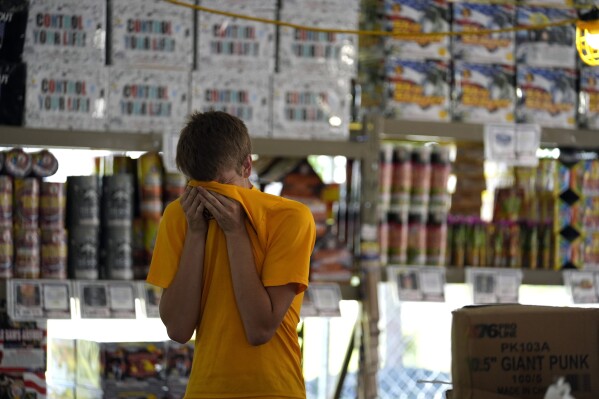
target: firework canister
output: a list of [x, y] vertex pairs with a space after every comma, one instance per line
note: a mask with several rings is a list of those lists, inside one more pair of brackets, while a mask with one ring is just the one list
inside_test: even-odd
[[134, 276], [133, 271], [132, 242], [132, 228], [129, 226], [111, 226], [103, 229], [102, 234], [102, 257], [108, 279], [123, 280], [132, 280]]
[[539, 246], [538, 223], [533, 221], [528, 221], [524, 224], [522, 232], [523, 237], [522, 242], [523, 240], [522, 251], [522, 258], [523, 262], [522, 266], [531, 269], [536, 269], [538, 265], [539, 253]]
[[430, 155], [431, 151], [429, 147], [422, 146], [413, 148], [411, 156], [411, 181], [410, 202], [409, 213], [426, 217], [428, 209], [430, 190], [430, 180], [431, 172]]
[[162, 165], [159, 153], [146, 153], [139, 157], [137, 170], [140, 198], [140, 212], [142, 217], [147, 218], [160, 218], [162, 214], [163, 203], [162, 202]]
[[389, 263], [392, 264], [401, 265], [406, 264], [407, 260], [408, 238], [408, 223], [402, 218], [400, 214], [390, 213], [388, 216], [388, 243]]
[[11, 227], [0, 227], [0, 278], [13, 278], [13, 235]]
[[40, 236], [39, 229], [35, 228], [16, 228], [14, 231], [14, 277], [19, 278], [40, 278]]
[[41, 278], [46, 279], [67, 279], [67, 262], [68, 242], [66, 229], [60, 227], [55, 228], [41, 228], [41, 265], [40, 269]]
[[145, 254], [144, 241], [144, 219], [140, 218], [136, 218], [133, 220], [132, 233], [132, 252], [134, 275], [134, 279], [144, 279], [147, 277], [148, 265]]
[[508, 226], [506, 241], [508, 245], [508, 252], [507, 256], [508, 260], [508, 267], [517, 268], [522, 268], [521, 241], [521, 232], [520, 225], [516, 222], [510, 222]]
[[411, 179], [411, 147], [407, 145], [398, 145], [394, 147], [392, 164], [393, 164], [391, 195], [391, 211], [400, 215], [403, 221], [406, 221], [409, 210], [410, 202], [410, 193], [412, 184]]
[[32, 167], [32, 159], [31, 155], [20, 148], [13, 148], [5, 152], [4, 161], [4, 169], [5, 173], [11, 176], [16, 177], [24, 177], [30, 174]]
[[441, 266], [445, 265], [445, 254], [447, 243], [447, 224], [445, 220], [441, 220], [429, 217], [429, 219], [426, 228], [426, 264], [433, 266]]
[[39, 227], [39, 211], [40, 189], [40, 184], [38, 178], [32, 177], [27, 177], [25, 178], [15, 178], [14, 180], [13, 219], [14, 226], [17, 228], [33, 229]]
[[4, 175], [0, 175], [0, 228], [5, 227], [12, 228], [13, 224], [13, 186], [12, 177]]
[[407, 254], [407, 265], [424, 265], [426, 261], [426, 223], [424, 219], [421, 215], [410, 215], [408, 222]]
[[435, 146], [432, 151], [431, 156], [431, 164], [430, 195], [429, 212], [435, 214], [445, 215], [448, 213], [450, 206], [450, 199], [447, 187], [451, 169], [449, 152], [449, 148], [440, 146]]
[[184, 193], [187, 182], [187, 178], [183, 174], [177, 173], [166, 173], [165, 177], [164, 188], [164, 206], [180, 197]]
[[384, 213], [389, 207], [391, 200], [392, 175], [393, 171], [393, 145], [389, 144], [382, 144], [379, 153], [379, 205]]
[[66, 191], [64, 183], [54, 182], [42, 182], [40, 192], [39, 224], [41, 228], [63, 228], [65, 224], [66, 202]]
[[128, 173], [135, 174], [135, 164], [133, 159], [128, 156], [122, 155], [109, 155], [95, 158], [95, 174], [101, 176], [105, 176], [124, 173]]
[[113, 173], [107, 173], [106, 166], [107, 160], [106, 162], [107, 157], [103, 156], [98, 156], [100, 157], [94, 157], [93, 162], [94, 160], [94, 168], [92, 174], [100, 176], [107, 175]]
[[116, 174], [118, 175], [104, 176], [102, 179], [102, 212], [103, 226], [109, 227], [116, 226], [131, 226], [133, 217], [134, 185], [134, 176], [131, 174]]
[[99, 220], [100, 210], [99, 203], [100, 193], [98, 176], [68, 176], [66, 184], [67, 186], [67, 226], [70, 228], [76, 226], [99, 226], [100, 218]]
[[385, 214], [381, 219], [378, 226], [379, 230], [378, 233], [380, 252], [380, 260], [382, 265], [385, 265], [389, 263], [389, 223], [388, 218]]
[[58, 168], [58, 161], [54, 155], [48, 150], [45, 149], [31, 154], [32, 160], [32, 172], [34, 176], [39, 177], [48, 177], [53, 175], [57, 172]]
[[91, 280], [95, 280], [99, 278], [99, 238], [100, 226], [74, 226], [69, 229], [68, 240], [68, 272], [70, 278]]
[[135, 165], [134, 161], [131, 157], [123, 155], [112, 155], [112, 170], [113, 174], [135, 174]]

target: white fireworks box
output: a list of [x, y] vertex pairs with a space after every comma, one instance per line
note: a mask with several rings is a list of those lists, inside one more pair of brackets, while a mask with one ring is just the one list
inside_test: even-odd
[[516, 92], [515, 87], [515, 67], [511, 65], [469, 63], [457, 61], [454, 64], [454, 101], [452, 113], [453, 120], [470, 123], [513, 123], [515, 119]]
[[62, 62], [97, 65], [101, 66], [105, 64], [106, 10], [106, 2], [93, 0], [30, 0], [29, 11], [23, 55], [24, 60], [28, 62], [36, 61], [41, 63], [50, 60], [58, 60]]
[[136, 69], [113, 67], [109, 69], [109, 98], [107, 112], [108, 126], [109, 130], [118, 131], [153, 132], [162, 132], [183, 125], [189, 112], [189, 87], [190, 73], [182, 71], [169, 71], [154, 69]]
[[[355, 76], [357, 72], [358, 50], [358, 35], [351, 33], [327, 32], [314, 31], [293, 27], [281, 26], [279, 40], [279, 71], [284, 72], [308, 73], [315, 74], [323, 73], [328, 74], [343, 74], [347, 76]], [[344, 7], [340, 5], [313, 2], [311, 7], [307, 7], [303, 2], [284, 2], [281, 11], [281, 20], [302, 26], [329, 29], [338, 29], [354, 31], [358, 29], [358, 14], [355, 0], [351, 1]]]
[[[454, 37], [452, 49], [453, 59], [479, 63], [500, 63], [512, 65], [515, 63], [515, 31], [506, 32], [499, 32], [483, 35], [478, 34], [472, 35], [461, 34]], [[513, 28], [516, 15], [515, 6], [511, 5], [456, 3], [453, 6], [453, 31], [458, 32], [506, 29]]]
[[561, 68], [547, 68], [519, 66], [517, 70], [517, 86], [521, 93], [516, 109], [517, 122], [526, 123], [535, 123], [545, 127], [576, 128], [576, 118], [578, 99], [576, 87], [576, 70]]
[[[228, 68], [274, 72], [275, 60], [275, 25], [263, 22], [221, 15], [205, 11], [200, 11], [198, 18], [197, 32], [198, 36], [197, 45], [197, 69], [203, 69]], [[276, 1], [246, 1], [238, 0], [214, 1], [202, 1], [201, 5], [206, 8], [271, 20], [276, 20]]]
[[273, 91], [273, 137], [282, 138], [304, 139], [345, 140], [349, 139], [350, 105], [351, 100], [350, 89], [350, 79], [342, 76], [320, 75], [305, 75], [294, 73], [279, 73], [274, 76]]
[[192, 69], [193, 55], [193, 10], [187, 7], [183, 7], [157, 0], [113, 0], [110, 19], [111, 23], [110, 60], [111, 64], [144, 67], [164, 67], [188, 70]]
[[238, 117], [245, 122], [251, 137], [266, 137], [270, 136], [272, 120], [271, 113], [271, 74], [258, 71], [247, 71], [234, 69], [212, 70], [201, 70], [192, 73], [191, 93], [192, 91], [191, 110], [203, 112], [210, 110], [223, 111]]
[[[517, 63], [531, 66], [548, 67], [576, 68], [577, 52], [575, 44], [575, 28], [573, 23], [569, 25], [557, 26], [541, 29], [519, 30], [516, 34], [516, 53]], [[576, 11], [573, 9], [525, 6], [517, 7], [517, 25], [526, 27], [550, 22], [567, 20], [576, 18]]]
[[91, 130], [106, 130], [106, 116], [105, 111], [107, 99], [107, 86], [106, 67], [102, 65], [70, 66], [66, 64], [45, 63], [28, 63], [27, 69], [25, 112], [25, 126], [45, 128]]
[[586, 66], [580, 69], [580, 79], [581, 103], [579, 109], [581, 110], [580, 121], [582, 126], [592, 129], [599, 129], [599, 72], [596, 67]]
[[386, 95], [385, 113], [389, 116], [401, 119], [446, 121], [450, 121], [450, 105], [449, 64], [444, 61], [427, 60], [423, 61], [388, 58], [385, 65]]
[[422, 36], [423, 33], [448, 32], [450, 28], [449, 4], [445, 1], [429, 0], [384, 0], [385, 23], [387, 31], [399, 34], [416, 34], [412, 37], [386, 37], [385, 46], [390, 55], [396, 57], [416, 59], [420, 60], [427, 59], [448, 60], [451, 58], [450, 47], [450, 39], [448, 35], [430, 36]]

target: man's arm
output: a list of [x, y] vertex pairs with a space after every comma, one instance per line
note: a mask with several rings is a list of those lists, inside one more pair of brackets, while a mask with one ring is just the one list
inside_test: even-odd
[[202, 197], [202, 201], [215, 218], [225, 235], [226, 239], [234, 293], [248, 342], [252, 345], [260, 345], [269, 341], [277, 330], [297, 293], [297, 284], [289, 284], [280, 286], [264, 287], [257, 271], [249, 237], [245, 225], [245, 212], [238, 202], [216, 193], [200, 188], [199, 192]]
[[167, 329], [168, 336], [176, 342], [183, 343], [189, 341], [200, 322], [200, 312], [202, 289], [203, 261], [208, 224], [202, 215], [204, 207], [195, 187], [187, 187], [180, 201], [186, 215], [187, 225], [187, 230], [178, 269], [172, 282], [162, 295], [159, 306], [160, 316]]
[[243, 231], [233, 231], [226, 234], [228, 252], [233, 286], [236, 302], [241, 315], [248, 342], [252, 345], [261, 345], [269, 341], [274, 335], [297, 293], [297, 284], [289, 284], [278, 286], [264, 287], [256, 268], [248, 234], [244, 227]]

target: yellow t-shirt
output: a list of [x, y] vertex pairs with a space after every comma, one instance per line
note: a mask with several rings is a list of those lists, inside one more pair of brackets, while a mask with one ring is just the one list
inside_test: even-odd
[[[315, 223], [309, 208], [298, 202], [264, 193], [256, 189], [246, 189], [224, 183], [191, 181], [190, 185], [200, 185], [234, 199], [241, 203], [246, 212], [246, 227], [251, 241], [256, 267], [264, 286], [274, 286], [297, 282], [301, 288], [273, 338], [264, 345], [252, 346], [247, 342], [233, 292], [224, 234], [215, 220], [210, 220], [204, 257], [203, 288], [201, 303], [202, 320], [196, 331], [194, 359], [185, 398], [305, 398], [305, 390], [297, 332], [297, 327], [304, 292], [308, 285], [309, 263], [315, 240]], [[170, 285], [177, 270], [187, 228], [185, 215], [178, 199], [168, 205], [161, 220], [147, 282], [165, 288]]]

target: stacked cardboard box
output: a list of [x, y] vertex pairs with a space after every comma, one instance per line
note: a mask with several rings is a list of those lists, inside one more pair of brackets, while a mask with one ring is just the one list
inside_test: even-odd
[[582, 399], [596, 399], [599, 395], [599, 309], [521, 305], [468, 306], [453, 312], [452, 337], [452, 361], [453, 397], [473, 399], [544, 399], [549, 392], [560, 390], [572, 396], [555, 396]]

